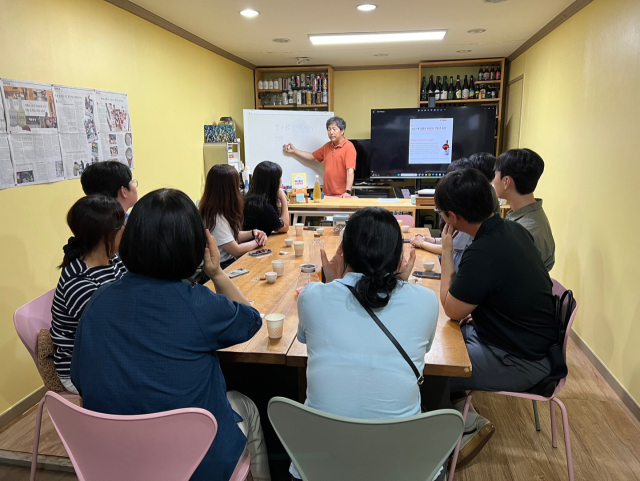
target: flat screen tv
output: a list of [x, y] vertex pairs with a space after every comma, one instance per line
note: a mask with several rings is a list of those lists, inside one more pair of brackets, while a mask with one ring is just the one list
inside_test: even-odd
[[371, 178], [409, 178], [442, 177], [451, 161], [480, 152], [495, 153], [496, 106], [462, 106], [455, 107], [371, 110], [371, 144], [369, 154]]

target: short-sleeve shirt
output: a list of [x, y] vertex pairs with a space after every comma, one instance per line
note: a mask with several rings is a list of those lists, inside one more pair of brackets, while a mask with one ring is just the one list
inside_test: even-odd
[[117, 254], [110, 261], [110, 265], [89, 267], [80, 259], [76, 259], [63, 269], [55, 292], [51, 310], [52, 320], [50, 331], [54, 348], [54, 363], [58, 376], [62, 379], [68, 379], [70, 375], [70, 367], [76, 332], [79, 321], [86, 305], [95, 291], [102, 285], [120, 279], [126, 272], [126, 268]]
[[343, 139], [336, 147], [330, 140], [320, 148], [312, 153], [313, 157], [318, 161], [324, 163], [324, 172], [323, 191], [325, 195], [332, 196], [340, 196], [345, 193], [347, 185], [347, 169], [351, 168], [355, 170], [356, 164], [356, 150], [353, 144], [347, 139]]
[[477, 306], [472, 314], [475, 329], [481, 341], [501, 349], [517, 357], [530, 360], [538, 360], [547, 356], [549, 347], [558, 339], [555, 327], [552, 282], [528, 231], [519, 224], [494, 215], [483, 222], [470, 246], [465, 250], [458, 270], [449, 291], [457, 300]]
[[269, 235], [283, 227], [284, 223], [280, 216], [273, 206], [269, 202], [264, 202], [262, 206], [262, 210], [256, 208], [245, 204], [244, 209], [244, 217], [243, 230], [246, 231], [257, 229], [262, 231]]
[[225, 217], [221, 215], [216, 215], [216, 221], [215, 228], [211, 231], [211, 235], [215, 238], [220, 254], [220, 262], [226, 262], [235, 258], [225, 250], [222, 246], [234, 240], [235, 240], [232, 230], [229, 223]]
[[536, 201], [515, 211], [512, 210], [508, 212], [506, 218], [516, 222], [526, 228], [532, 236], [536, 247], [540, 254], [544, 264], [548, 271], [552, 269], [555, 263], [555, 242], [552, 233], [549, 221], [542, 207], [543, 203], [542, 199], [536, 199]]
[[[345, 285], [355, 285], [362, 275], [348, 272], [344, 278], [326, 284], [310, 283], [301, 293], [298, 299], [299, 324], [297, 339], [307, 345], [308, 356], [307, 371], [307, 405], [332, 414], [365, 419], [396, 418], [420, 413], [420, 393], [414, 372], [396, 348]], [[420, 373], [424, 371], [424, 355], [430, 350], [437, 325], [439, 303], [434, 292], [422, 286], [399, 282], [387, 306], [373, 310], [410, 357]]]
[[103, 413], [119, 415], [137, 415], [191, 407], [206, 409], [214, 415], [218, 424], [218, 432], [209, 450], [190, 480], [228, 481], [246, 445], [246, 439], [237, 424], [242, 418], [232, 410], [226, 396], [226, 384], [215, 351], [249, 340], [262, 325], [259, 313], [251, 307], [233, 302], [203, 286], [157, 279], [128, 273], [123, 278], [104, 286], [96, 292], [86, 307], [77, 332], [71, 367], [71, 380], [82, 396], [84, 408]]

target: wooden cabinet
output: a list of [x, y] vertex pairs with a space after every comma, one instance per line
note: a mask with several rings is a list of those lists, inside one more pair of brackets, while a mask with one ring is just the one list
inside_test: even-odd
[[[437, 76], [448, 78], [453, 77], [455, 86], [456, 79], [459, 74], [462, 83], [466, 74], [469, 78], [473, 75], [477, 91], [481, 87], [490, 88], [497, 88], [497, 98], [449, 100], [438, 100], [435, 104], [445, 106], [496, 106], [496, 122], [495, 148], [494, 155], [498, 155], [501, 151], [501, 138], [505, 89], [506, 83], [504, 79], [505, 73], [505, 58], [493, 58], [491, 59], [477, 59], [467, 60], [420, 62], [418, 70], [419, 76], [417, 98], [419, 107], [427, 107], [428, 101], [421, 100], [421, 92], [422, 78], [426, 77], [427, 84], [431, 75], [436, 82]], [[490, 68], [499, 69], [502, 77], [498, 80], [476, 81], [479, 68]]]
[[[303, 67], [280, 67], [258, 68], [254, 69], [255, 109], [279, 109], [327, 111], [333, 111], [334, 81], [333, 68], [330, 66], [307, 66]], [[295, 98], [293, 104], [283, 102], [278, 100], [279, 94], [283, 93], [283, 89], [258, 88], [260, 81], [265, 82], [278, 79], [289, 79], [293, 76], [302, 76], [303, 74], [309, 76], [313, 74], [314, 76], [324, 74], [327, 79], [327, 102], [315, 103], [307, 104], [305, 98], [300, 105], [296, 103]], [[294, 87], [292, 89], [295, 95], [298, 91], [312, 90], [308, 87]], [[268, 99], [273, 100], [268, 103]]]

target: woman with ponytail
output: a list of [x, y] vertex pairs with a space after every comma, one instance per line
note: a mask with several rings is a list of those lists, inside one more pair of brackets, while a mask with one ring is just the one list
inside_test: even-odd
[[[330, 261], [322, 251], [322, 264], [327, 283], [311, 283], [303, 290], [298, 299], [299, 326], [297, 340], [307, 344], [307, 394], [306, 405], [332, 414], [365, 419], [396, 418], [421, 413], [420, 389], [414, 371], [398, 350], [364, 308], [370, 308], [406, 352], [419, 372], [424, 371], [424, 356], [430, 349], [437, 324], [439, 304], [434, 291], [419, 285], [410, 285], [407, 281], [415, 260], [415, 250], [406, 261], [402, 256], [403, 246], [402, 234], [397, 221], [389, 211], [379, 208], [364, 208], [352, 215], [345, 228], [342, 243]], [[292, 465], [291, 474], [299, 479]], [[355, 288], [355, 296], [349, 287]]]
[[63, 249], [64, 257], [60, 266], [62, 270], [53, 300], [52, 311], [52, 323], [50, 331], [54, 347], [54, 363], [59, 378], [67, 390], [78, 393], [70, 378], [70, 367], [76, 331], [80, 318], [87, 303], [95, 291], [102, 285], [119, 279], [127, 271], [117, 255], [125, 220], [125, 213], [117, 199], [99, 195], [91, 195], [79, 199], [70, 209], [67, 216], [67, 223], [73, 235]]

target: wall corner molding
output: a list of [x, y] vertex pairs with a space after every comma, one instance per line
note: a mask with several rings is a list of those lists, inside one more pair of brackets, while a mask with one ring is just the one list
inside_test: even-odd
[[42, 386], [27, 396], [0, 415], [0, 430], [2, 430], [8, 426], [14, 421], [19, 418], [25, 413], [39, 403], [44, 396], [47, 390], [44, 386]]

